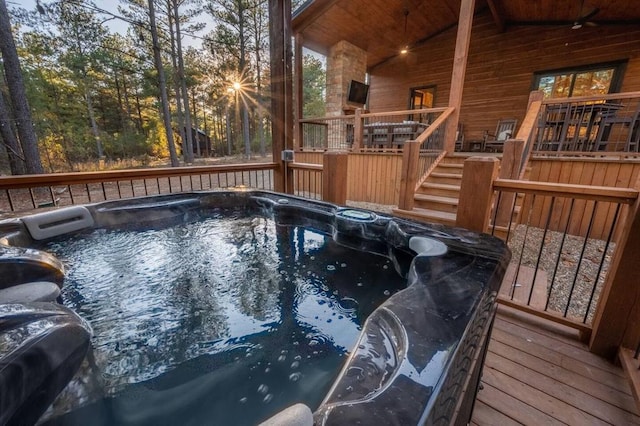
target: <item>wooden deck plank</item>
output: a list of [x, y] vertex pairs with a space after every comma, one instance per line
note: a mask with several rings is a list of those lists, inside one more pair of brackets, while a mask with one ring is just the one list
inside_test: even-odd
[[556, 350], [561, 353], [576, 360], [618, 375], [622, 377], [625, 375], [620, 368], [615, 366], [609, 362], [587, 351], [585, 344], [584, 349], [575, 346], [565, 345], [559, 345], [559, 341], [555, 339], [538, 332], [524, 328], [515, 324], [496, 318], [495, 326], [504, 331], [517, 336], [527, 335], [527, 340], [532, 343]]
[[597, 381], [581, 375], [539, 358], [497, 341], [492, 341], [491, 352], [513, 361], [519, 364], [545, 376], [563, 383], [574, 389], [582, 391], [609, 404], [613, 405], [630, 413], [634, 413], [636, 408], [635, 402], [632, 396], [620, 390], [608, 386]]
[[529, 315], [514, 314], [511, 309], [505, 309], [501, 307], [496, 318], [482, 379], [484, 387], [478, 394], [472, 422], [479, 425], [510, 424], [556, 424], [587, 425], [610, 424], [640, 425], [640, 417], [624, 373], [621, 368], [588, 352], [587, 346], [578, 341], [576, 334], [555, 325], [547, 327], [547, 323]]
[[492, 335], [492, 339], [514, 347], [519, 350], [545, 360], [568, 370], [604, 384], [624, 393], [628, 393], [629, 391], [624, 378], [614, 373], [607, 371], [579, 362], [556, 351], [529, 341], [525, 338], [520, 338], [496, 328], [494, 328]]
[[[487, 384], [497, 388], [508, 394], [513, 396], [525, 404], [534, 407], [561, 422], [574, 425], [606, 425], [607, 423], [547, 394], [533, 387], [494, 368], [488, 364], [492, 358], [487, 356], [487, 363], [484, 368], [483, 381]], [[535, 423], [524, 421], [522, 422], [526, 424], [542, 424], [541, 420]]]
[[472, 420], [480, 424], [485, 425], [532, 424], [559, 425], [562, 423], [543, 412], [521, 401], [506, 393], [484, 380], [483, 388], [478, 394]]
[[556, 399], [559, 403], [563, 403], [572, 408], [562, 411], [568, 417], [556, 417], [563, 422], [572, 419], [576, 415], [572, 410], [578, 411], [586, 418], [598, 419], [605, 423], [619, 425], [640, 424], [640, 420], [637, 416], [590, 395], [586, 392], [572, 387], [557, 379], [543, 375], [526, 366], [522, 365], [494, 353], [487, 357], [486, 366], [501, 372], [516, 380], [526, 383], [529, 387]]
[[532, 316], [516, 309], [503, 305], [498, 305], [499, 318], [504, 321], [510, 322], [519, 326], [545, 335], [560, 341], [564, 344], [568, 344], [583, 349], [585, 348], [585, 344], [580, 341], [580, 332], [574, 328], [539, 317]]

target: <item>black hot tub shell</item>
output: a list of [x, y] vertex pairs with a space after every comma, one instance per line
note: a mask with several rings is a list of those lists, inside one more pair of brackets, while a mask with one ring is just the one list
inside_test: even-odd
[[[467, 424], [471, 415], [496, 307], [496, 296], [511, 254], [503, 242], [491, 236], [435, 224], [419, 223], [370, 212], [263, 191], [231, 191], [227, 192], [203, 192], [147, 197], [70, 207], [40, 214], [0, 222], [0, 274], [3, 278], [0, 289], [37, 281], [47, 281], [62, 285], [64, 271], [60, 262], [53, 256], [30, 248], [34, 242], [90, 228], [111, 228], [178, 223], [203, 211], [241, 210], [275, 219], [278, 224], [311, 227], [333, 237], [341, 245], [389, 257], [407, 281], [406, 288], [393, 295], [368, 317], [359, 338], [333, 386], [314, 414], [315, 424]], [[46, 315], [61, 319], [21, 335], [23, 339], [12, 347], [0, 346], [0, 406], [18, 416], [31, 404], [34, 412], [42, 413], [60, 390], [59, 380], [69, 380], [79, 365], [78, 356], [86, 353], [89, 328], [63, 308], [40, 303], [0, 305], [0, 340], [16, 326], [10, 313], [21, 312], [24, 318]], [[51, 352], [39, 356], [58, 359], [59, 371], [63, 371], [55, 385], [30, 390], [15, 383], [42, 374], [35, 366], [33, 358], [20, 357], [33, 342], [55, 330], [75, 343], [71, 352], [56, 344], [41, 346]], [[26, 373], [22, 375], [3, 374], [18, 363]], [[20, 421], [18, 417], [4, 417], [3, 421]], [[40, 392], [37, 402], [29, 392]], [[67, 324], [69, 330], [66, 334], [60, 322]], [[20, 388], [18, 395], [6, 390]], [[409, 253], [410, 261], [399, 261]]]

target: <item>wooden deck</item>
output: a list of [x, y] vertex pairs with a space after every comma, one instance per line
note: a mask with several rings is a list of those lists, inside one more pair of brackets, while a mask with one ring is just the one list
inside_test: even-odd
[[588, 352], [586, 345], [580, 342], [575, 331], [515, 311], [500, 305], [495, 322], [483, 374], [483, 389], [479, 391], [472, 420], [474, 425], [513, 425], [517, 424], [538, 425], [547, 424], [596, 425], [604, 424], [621, 425], [640, 424], [640, 420], [633, 396], [622, 368]]

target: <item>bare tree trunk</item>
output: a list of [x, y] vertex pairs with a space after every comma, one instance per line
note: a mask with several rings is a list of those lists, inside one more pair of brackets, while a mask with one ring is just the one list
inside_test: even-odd
[[263, 108], [261, 72], [261, 36], [260, 38], [261, 30], [260, 26], [261, 22], [259, 19], [261, 15], [259, 10], [261, 6], [260, 2], [254, 3], [254, 29], [253, 27], [255, 49], [256, 71], [256, 85], [257, 101], [258, 105], [257, 110], [257, 129], [260, 148], [260, 155], [264, 158], [266, 155], [266, 147], [263, 122]]
[[194, 141], [196, 149], [196, 156], [201, 157], [200, 137], [198, 127], [197, 115], [196, 104], [195, 93], [195, 89], [190, 93], [192, 94], [191, 99], [192, 97], [193, 115], [193, 126], [195, 130], [195, 139]]
[[[177, 109], [177, 118], [179, 130], [183, 160], [186, 164], [188, 162], [187, 153], [187, 145], [186, 131], [183, 112], [181, 91], [179, 79], [174, 76], [173, 81], [173, 89], [175, 93], [175, 98]], [[171, 55], [173, 70], [175, 74], [178, 69], [175, 37], [175, 35], [173, 28], [174, 21], [174, 17], [172, 13], [172, 0], [167, 0], [167, 12], [170, 30], [169, 32], [172, 55]]]
[[85, 80], [85, 98], [91, 126], [94, 137], [96, 142], [97, 154], [100, 160], [103, 156], [103, 151], [102, 144], [94, 112], [93, 105], [89, 91]]
[[123, 72], [122, 76], [123, 88], [124, 104], [126, 113], [127, 127], [130, 127], [131, 117], [131, 110], [129, 97], [128, 92], [126, 77]]
[[4, 69], [10, 97], [14, 112], [15, 121], [18, 135], [25, 157], [26, 168], [26, 172], [31, 174], [44, 172], [41, 162], [38, 147], [38, 143], [25, 90], [18, 56], [11, 30], [11, 26], [5, 0], [0, 0], [0, 51], [2, 55]]
[[[238, 25], [240, 46], [240, 54], [239, 63], [241, 75], [244, 80], [246, 77], [246, 56], [245, 23], [245, 13], [246, 9], [244, 4], [241, 0], [238, 4]], [[244, 101], [239, 104], [243, 115], [242, 122], [243, 131], [242, 131], [244, 142], [245, 158], [249, 159], [251, 155], [251, 150], [248, 123], [247, 107]], [[236, 101], [238, 101], [239, 97], [236, 93]]]
[[12, 122], [10, 113], [4, 98], [4, 94], [0, 90], [0, 135], [6, 148], [9, 165], [12, 175], [20, 175], [25, 173], [24, 160], [18, 140], [10, 123]]
[[178, 73], [182, 90], [182, 95], [184, 103], [185, 124], [187, 128], [186, 135], [186, 153], [185, 158], [187, 162], [192, 163], [194, 159], [193, 154], [192, 127], [191, 114], [189, 108], [189, 100], [184, 72], [184, 65], [181, 42], [181, 35], [177, 0], [172, 0], [173, 4], [176, 33], [176, 39], [178, 59]]
[[161, 60], [160, 49], [158, 42], [158, 37], [155, 16], [154, 0], [148, 0], [150, 23], [150, 30], [151, 30], [155, 64], [158, 74], [164, 125], [167, 139], [168, 147], [170, 153], [171, 163], [172, 167], [177, 167], [179, 163], [176, 153], [171, 125], [171, 121], [166, 88], [166, 83], [163, 65]]

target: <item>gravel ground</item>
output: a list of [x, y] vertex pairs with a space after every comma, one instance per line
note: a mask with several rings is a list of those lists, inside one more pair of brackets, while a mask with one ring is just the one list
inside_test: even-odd
[[[613, 242], [606, 248], [606, 241], [580, 237], [569, 235], [563, 236], [562, 232], [548, 231], [545, 236], [543, 229], [528, 227], [520, 224], [510, 236], [508, 244], [512, 251], [512, 263], [521, 264], [535, 269], [540, 257], [538, 268], [547, 273], [547, 292], [549, 296], [549, 302], [548, 309], [560, 313], [567, 312], [568, 317], [583, 321], [587, 313], [587, 324], [592, 320], [598, 298], [602, 288], [615, 246]], [[593, 291], [593, 302], [588, 305]]]

